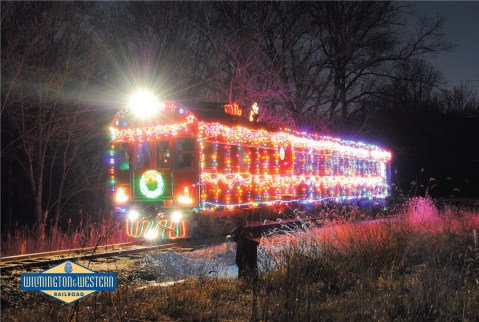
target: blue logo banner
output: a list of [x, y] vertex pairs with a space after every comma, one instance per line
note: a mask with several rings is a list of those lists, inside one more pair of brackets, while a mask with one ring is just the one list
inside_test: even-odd
[[70, 261], [65, 262], [40, 273], [25, 273], [21, 274], [20, 289], [26, 291], [39, 291], [51, 296], [66, 303], [70, 303], [92, 294], [98, 291], [114, 291], [117, 287], [117, 277], [116, 273], [100, 273], [96, 272]]

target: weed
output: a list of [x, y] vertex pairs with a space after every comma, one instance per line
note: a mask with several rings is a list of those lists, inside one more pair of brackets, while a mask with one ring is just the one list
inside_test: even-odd
[[41, 222], [32, 226], [17, 226], [12, 229], [8, 229], [6, 233], [2, 235], [1, 252], [2, 256], [10, 256], [22, 254], [44, 252], [48, 251], [88, 247], [95, 247], [104, 244], [109, 244], [129, 241], [126, 235], [123, 231], [122, 222], [110, 214], [103, 216], [100, 213], [95, 221], [92, 216], [81, 216], [80, 223], [74, 228], [71, 227], [71, 221], [69, 221], [67, 227], [61, 228], [59, 224], [48, 225], [48, 213], [45, 213]]
[[[80, 301], [76, 307], [63, 305], [47, 298], [47, 305], [33, 305], [22, 309], [6, 308], [2, 314], [2, 321], [30, 319], [58, 321], [63, 320], [158, 321], [249, 321], [254, 320], [271, 321], [406, 320], [410, 321], [449, 320], [475, 321], [479, 315], [479, 251], [473, 247], [472, 229], [479, 229], [479, 214], [463, 209], [437, 206], [429, 198], [411, 199], [396, 216], [394, 220], [354, 223], [347, 221], [317, 229], [309, 229], [307, 224], [300, 233], [262, 238], [260, 256], [262, 276], [256, 285], [228, 278], [190, 278], [181, 283], [165, 286], [135, 287], [136, 281], [123, 280], [116, 291], [96, 294]], [[33, 294], [40, 301], [46, 301], [41, 294]]]

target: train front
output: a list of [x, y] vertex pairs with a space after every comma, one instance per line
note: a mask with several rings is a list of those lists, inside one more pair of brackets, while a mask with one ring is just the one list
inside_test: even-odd
[[198, 126], [195, 116], [185, 107], [178, 103], [169, 101], [159, 102], [146, 93], [138, 93], [127, 106], [122, 108], [115, 116], [110, 127], [111, 136], [110, 157], [110, 178], [112, 202], [115, 214], [124, 218], [127, 236], [151, 240], [184, 238], [190, 236], [197, 222], [195, 211], [198, 205], [198, 182], [199, 172], [196, 135]]

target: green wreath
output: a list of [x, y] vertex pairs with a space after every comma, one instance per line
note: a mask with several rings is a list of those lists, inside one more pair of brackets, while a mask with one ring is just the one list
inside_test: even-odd
[[144, 172], [141, 177], [139, 182], [140, 192], [146, 197], [150, 199], [154, 199], [160, 196], [164, 193], [165, 184], [162, 174], [155, 170], [149, 170]]

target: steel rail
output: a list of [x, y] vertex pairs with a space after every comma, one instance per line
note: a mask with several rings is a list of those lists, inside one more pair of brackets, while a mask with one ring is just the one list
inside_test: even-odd
[[188, 251], [218, 243], [224, 241], [223, 237], [219, 238], [194, 241], [187, 239], [181, 239], [176, 241], [163, 244], [148, 245], [141, 245], [137, 243], [127, 243], [107, 245], [101, 247], [95, 247], [81, 248], [70, 250], [55, 251], [6, 257], [2, 258], [0, 265], [0, 270], [5, 272], [5, 270], [20, 269], [35, 267], [42, 268], [63, 262], [69, 260], [73, 261], [84, 260], [90, 261], [101, 258], [109, 258], [124, 257], [141, 258], [140, 254], [156, 251]]
[[102, 245], [94, 247], [77, 248], [73, 249], [61, 250], [52, 251], [36, 253], [24, 254], [11, 256], [1, 257], [0, 260], [0, 265], [10, 262], [32, 259], [41, 258], [52, 256], [59, 256], [75, 254], [79, 254], [91, 252], [95, 251], [107, 251], [108, 249], [115, 250], [121, 249], [124, 247], [128, 247], [137, 244], [133, 242], [127, 242], [125, 243], [114, 244], [106, 245]]

